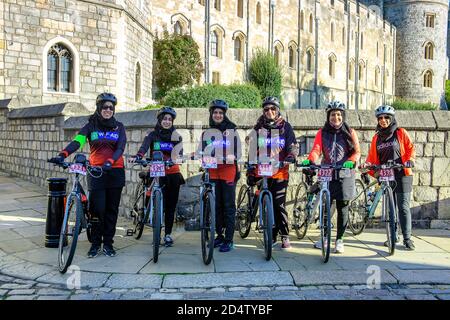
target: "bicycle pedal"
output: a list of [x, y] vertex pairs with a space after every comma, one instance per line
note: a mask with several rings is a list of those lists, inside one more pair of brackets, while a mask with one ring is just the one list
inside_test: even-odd
[[133, 236], [134, 234], [134, 230], [132, 229], [127, 229], [126, 232], [126, 236]]

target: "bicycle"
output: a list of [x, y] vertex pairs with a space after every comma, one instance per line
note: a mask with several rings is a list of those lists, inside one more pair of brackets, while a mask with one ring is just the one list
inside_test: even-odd
[[[353, 232], [360, 235], [368, 222], [374, 218], [375, 211], [381, 198], [383, 202], [381, 220], [385, 225], [387, 238], [388, 250], [390, 255], [395, 254], [395, 246], [397, 237], [398, 223], [398, 214], [394, 200], [393, 191], [390, 185], [390, 181], [395, 181], [394, 169], [402, 169], [406, 167], [402, 164], [396, 164], [391, 160], [383, 165], [370, 165], [359, 169], [375, 170], [378, 174], [378, 179], [361, 190], [352, 201], [350, 206], [349, 217], [349, 225]], [[374, 191], [366, 191], [375, 186]], [[368, 194], [371, 202], [369, 205], [367, 198]]]
[[[86, 230], [88, 241], [92, 242], [91, 236], [92, 222], [94, 219], [90, 214], [88, 210], [89, 206], [88, 202], [88, 198], [80, 182], [80, 175], [85, 177], [88, 172], [93, 178], [100, 178], [103, 172], [101, 167], [91, 166], [85, 155], [81, 154], [76, 154], [74, 158], [74, 162], [54, 162], [46, 161], [65, 169], [69, 169], [69, 174], [75, 174], [73, 181], [72, 189], [66, 200], [63, 222], [61, 228], [58, 249], [58, 268], [60, 273], [64, 274], [72, 262], [76, 249], [78, 238], [84, 228]], [[99, 172], [99, 176], [94, 175], [93, 172]]]
[[141, 180], [132, 199], [131, 211], [130, 214], [133, 219], [134, 227], [133, 233], [136, 239], [140, 239], [142, 235], [144, 227], [147, 222], [153, 230], [153, 262], [157, 263], [159, 255], [159, 249], [161, 238], [161, 231], [163, 227], [164, 217], [164, 210], [162, 189], [160, 185], [159, 178], [165, 176], [165, 168], [175, 165], [172, 160], [164, 162], [162, 152], [157, 151], [152, 153], [152, 159], [148, 158], [139, 160], [135, 160], [133, 165], [140, 165], [144, 167], [150, 166], [150, 172], [140, 172], [139, 176]]
[[[318, 183], [312, 185], [312, 176], [306, 180], [310, 185], [309, 189], [307, 183], [300, 183], [297, 188], [294, 206], [294, 225], [297, 235], [304, 237], [309, 226], [313, 221], [317, 221], [313, 215], [319, 207], [319, 227], [321, 235], [321, 243], [322, 259], [325, 264], [329, 259], [331, 244], [331, 232], [332, 228], [331, 221], [331, 200], [329, 188], [329, 183], [333, 178], [333, 173], [342, 178], [351, 176], [351, 170], [343, 168], [341, 165], [315, 165], [313, 164], [306, 166], [297, 163], [297, 167], [306, 168], [317, 171]], [[303, 188], [306, 195], [299, 195]]]
[[246, 238], [250, 231], [252, 222], [256, 221], [257, 223], [255, 230], [260, 233], [263, 233], [263, 237], [265, 256], [265, 260], [270, 260], [272, 255], [273, 234], [272, 234], [274, 223], [273, 197], [268, 187], [268, 180], [273, 174], [273, 168], [281, 168], [292, 161], [282, 161], [272, 164], [257, 162], [259, 163], [247, 162], [244, 163], [246, 170], [254, 170], [254, 166], [258, 164], [258, 175], [263, 178], [258, 182], [259, 186], [259, 190], [254, 191], [254, 186], [242, 185], [239, 191], [237, 206], [237, 227], [241, 238]]

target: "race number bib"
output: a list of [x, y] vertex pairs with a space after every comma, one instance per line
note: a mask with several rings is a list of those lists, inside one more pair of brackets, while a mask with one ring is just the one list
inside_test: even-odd
[[259, 165], [258, 166], [258, 175], [261, 176], [266, 176], [271, 177], [273, 174], [273, 168], [271, 164], [261, 164]]
[[333, 169], [319, 169], [318, 172], [318, 180], [322, 182], [332, 181], [332, 177]]
[[86, 175], [86, 169], [82, 164], [74, 163], [69, 166], [69, 173], [74, 173], [84, 175]]
[[159, 163], [152, 163], [150, 167], [150, 177], [164, 177], [165, 175], [165, 166], [163, 162]]
[[202, 167], [205, 169], [216, 169], [217, 167], [217, 159], [214, 157], [206, 157], [206, 156], [202, 158]]
[[379, 172], [380, 177], [380, 181], [386, 181], [384, 182], [393, 181], [395, 180], [394, 171], [393, 169], [381, 169]]

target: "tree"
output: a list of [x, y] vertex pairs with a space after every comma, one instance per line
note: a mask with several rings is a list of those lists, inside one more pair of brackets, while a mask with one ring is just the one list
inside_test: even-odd
[[203, 71], [203, 67], [200, 56], [198, 46], [191, 36], [187, 35], [171, 34], [165, 31], [162, 39], [157, 38], [154, 42], [154, 79], [158, 89], [157, 98], [164, 97], [169, 89], [180, 87], [186, 85], [193, 85], [195, 80], [198, 82]]
[[249, 80], [259, 89], [262, 98], [268, 96], [275, 96], [281, 99], [282, 71], [280, 67], [277, 63], [273, 55], [265, 50], [258, 48], [252, 58], [249, 68]]

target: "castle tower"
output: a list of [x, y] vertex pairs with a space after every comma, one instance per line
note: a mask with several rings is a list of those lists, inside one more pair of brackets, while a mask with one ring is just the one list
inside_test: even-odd
[[439, 104], [443, 95], [448, 72], [447, 43], [447, 30], [449, 5], [448, 0], [384, 0], [384, 18], [396, 26], [397, 30], [395, 59], [395, 95], [402, 98]]

